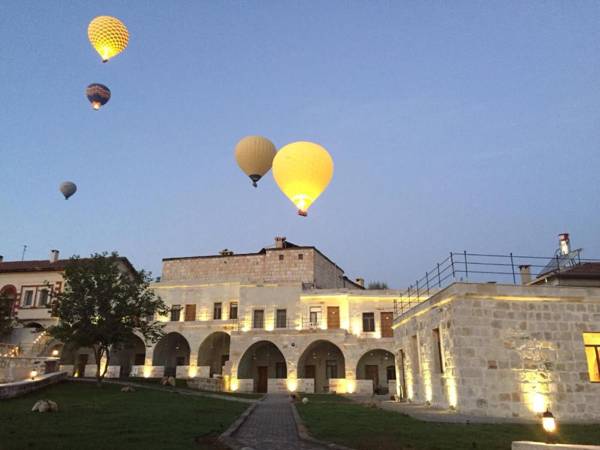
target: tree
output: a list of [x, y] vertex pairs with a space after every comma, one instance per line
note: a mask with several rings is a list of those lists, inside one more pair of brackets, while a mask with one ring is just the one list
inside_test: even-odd
[[[50, 335], [76, 348], [87, 347], [93, 349], [97, 368], [96, 373], [97, 382], [100, 386], [110, 362], [111, 349], [117, 349], [129, 344], [132, 334], [136, 333], [142, 336], [145, 342], [156, 342], [163, 334], [163, 325], [153, 319], [156, 314], [166, 314], [167, 309], [163, 301], [148, 287], [152, 277], [147, 272], [129, 270], [117, 253], [92, 254], [90, 258], [72, 257], [64, 272], [65, 290], [54, 297], [59, 324], [48, 329]], [[103, 357], [105, 364], [103, 371], [101, 365]]]
[[369, 283], [367, 289], [370, 290], [379, 290], [388, 289], [388, 287], [387, 283], [379, 281], [374, 281]]
[[14, 300], [4, 293], [0, 293], [0, 338], [9, 335], [14, 327], [15, 323], [13, 311], [13, 304]]

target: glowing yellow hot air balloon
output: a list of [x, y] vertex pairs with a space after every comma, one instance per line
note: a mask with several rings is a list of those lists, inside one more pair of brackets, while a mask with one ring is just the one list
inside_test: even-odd
[[333, 175], [334, 166], [332, 158], [324, 148], [317, 144], [309, 142], [295, 142], [285, 146], [278, 151], [273, 161], [273, 176], [280, 189], [296, 206], [300, 215], [306, 216], [308, 209], [327, 187]]
[[261, 136], [247, 136], [238, 142], [235, 148], [235, 157], [239, 166], [245, 174], [249, 176], [253, 183], [253, 187], [257, 187], [257, 182], [271, 169], [272, 163], [276, 153], [276, 149], [273, 143], [268, 139]]
[[122, 52], [127, 46], [129, 37], [127, 28], [119, 19], [109, 16], [98, 16], [91, 21], [88, 27], [88, 37], [93, 47], [100, 55], [103, 62], [107, 62], [108, 60]]

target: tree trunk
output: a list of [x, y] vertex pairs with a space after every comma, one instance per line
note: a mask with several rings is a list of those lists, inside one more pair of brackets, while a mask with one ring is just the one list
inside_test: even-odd
[[97, 386], [100, 387], [101, 385], [104, 374], [101, 374], [101, 370], [102, 358], [104, 351], [103, 347], [101, 346], [97, 348], [95, 348], [96, 366], [97, 366], [96, 375]]

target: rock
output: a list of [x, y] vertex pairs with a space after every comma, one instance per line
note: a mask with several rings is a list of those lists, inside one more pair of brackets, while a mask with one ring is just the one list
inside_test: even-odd
[[46, 402], [48, 403], [51, 412], [56, 412], [58, 411], [58, 407], [57, 403], [51, 400], [47, 400]]
[[121, 392], [135, 392], [135, 389], [131, 386], [125, 386], [121, 388]]
[[47, 401], [42, 401], [38, 408], [38, 411], [41, 413], [49, 412], [51, 410], [50, 406]]
[[302, 400], [302, 401], [303, 404], [307, 404], [309, 401], [310, 400], [306, 397], [305, 396]]
[[161, 380], [161, 385], [165, 386], [168, 382], [168, 377], [162, 377]]
[[176, 385], [176, 381], [174, 377], [173, 376], [169, 376], [167, 380], [167, 383], [172, 386], [175, 387]]
[[34, 412], [39, 411], [39, 407], [43, 401], [44, 400], [38, 400], [33, 406], [31, 411]]

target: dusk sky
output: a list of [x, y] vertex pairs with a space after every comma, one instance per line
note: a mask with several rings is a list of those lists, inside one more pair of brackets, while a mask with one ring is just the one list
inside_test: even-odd
[[[60, 249], [62, 257], [114, 249], [158, 277], [163, 257], [213, 254], [226, 247], [236, 252], [254, 252], [282, 235], [297, 244], [314, 245], [340, 265], [349, 276], [385, 281], [392, 287], [405, 287], [452, 251], [553, 255], [559, 232], [570, 232], [574, 246], [583, 247], [587, 258], [600, 258], [600, 1], [431, 2], [395, 1], [171, 1], [71, 2], [67, 1], [3, 1], [0, 5], [0, 78], [3, 87], [0, 108], [0, 250], [6, 261], [20, 259], [23, 245], [28, 245], [26, 259], [45, 259], [52, 248]], [[297, 215], [293, 204], [279, 191], [270, 172], [255, 190], [232, 157], [236, 141], [249, 134], [265, 135], [279, 147], [297, 140], [313, 140], [328, 149], [336, 165], [332, 183], [304, 218]], [[104, 65], [87, 39], [87, 24], [97, 15], [113, 15], [123, 20], [131, 33], [128, 49]], [[104, 83], [113, 91], [111, 101], [99, 112], [92, 110], [84, 94], [87, 84]], [[57, 189], [64, 179], [76, 182], [80, 190], [66, 202]]]

